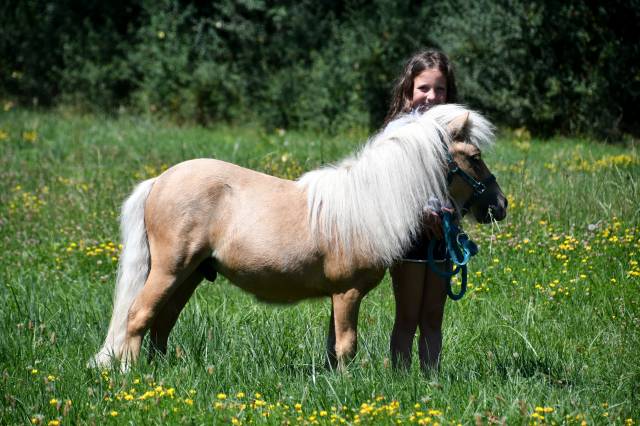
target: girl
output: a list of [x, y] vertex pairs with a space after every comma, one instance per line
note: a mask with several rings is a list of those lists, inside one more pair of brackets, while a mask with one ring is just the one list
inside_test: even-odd
[[[442, 345], [442, 322], [446, 297], [445, 280], [429, 268], [426, 262], [429, 243], [432, 238], [442, 239], [441, 221], [436, 211], [438, 207], [425, 210], [423, 234], [401, 261], [391, 268], [391, 274], [396, 307], [396, 314], [390, 344], [393, 367], [409, 367], [411, 362], [411, 352], [413, 340], [417, 327], [420, 331], [418, 344], [421, 367], [425, 370], [429, 368], [437, 368]], [[437, 104], [457, 102], [457, 94], [454, 74], [446, 54], [436, 50], [427, 50], [415, 54], [407, 63], [393, 90], [391, 104], [385, 121], [385, 125], [399, 116], [418, 108], [427, 108]], [[438, 244], [435, 256], [444, 254], [444, 244]]]

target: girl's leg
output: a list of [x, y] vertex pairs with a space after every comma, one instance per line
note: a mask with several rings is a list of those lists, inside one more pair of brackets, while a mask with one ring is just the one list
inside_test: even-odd
[[425, 274], [424, 289], [422, 297], [419, 325], [420, 329], [419, 344], [419, 350], [420, 364], [423, 370], [433, 369], [437, 369], [439, 361], [442, 345], [442, 326], [445, 302], [446, 302], [446, 281], [428, 267]]
[[391, 268], [391, 274], [396, 307], [395, 320], [390, 341], [391, 357], [394, 368], [402, 367], [409, 368], [411, 363], [411, 352], [413, 339], [420, 319], [420, 311], [423, 298], [423, 288], [427, 267], [423, 263], [401, 262]]

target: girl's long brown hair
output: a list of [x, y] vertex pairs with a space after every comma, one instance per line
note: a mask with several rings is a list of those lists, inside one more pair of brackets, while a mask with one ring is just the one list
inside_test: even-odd
[[399, 115], [410, 111], [413, 92], [413, 81], [423, 70], [435, 68], [441, 71], [446, 79], [447, 87], [447, 103], [457, 102], [458, 98], [457, 89], [453, 69], [447, 56], [439, 50], [429, 49], [417, 53], [406, 62], [402, 73], [396, 82], [392, 92], [392, 97], [389, 109], [384, 122], [384, 126], [394, 119]]

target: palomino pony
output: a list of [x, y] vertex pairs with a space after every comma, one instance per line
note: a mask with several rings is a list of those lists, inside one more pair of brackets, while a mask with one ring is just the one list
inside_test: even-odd
[[[450, 198], [460, 207], [474, 197], [470, 208], [477, 221], [484, 222], [505, 217], [507, 202], [498, 185], [480, 156], [480, 149], [493, 142], [492, 126], [482, 116], [459, 105], [449, 104], [434, 107], [425, 112], [407, 115], [370, 140], [355, 154], [337, 164], [306, 173], [297, 181], [284, 180], [214, 159], [196, 159], [177, 164], [157, 177], [140, 183], [123, 205], [121, 220], [123, 246], [115, 291], [113, 313], [104, 345], [89, 363], [94, 366], [105, 366], [116, 360], [124, 367], [138, 359], [144, 334], [150, 330], [152, 348], [164, 353], [170, 333], [181, 311], [204, 276], [212, 281], [218, 272], [236, 285], [265, 302], [288, 303], [315, 297], [331, 297], [332, 305], [328, 342], [329, 360], [340, 366], [354, 354], [357, 346], [357, 320], [361, 299], [381, 281], [387, 267], [400, 258], [420, 232], [424, 206], [430, 197]], [[477, 197], [468, 178], [486, 182], [484, 193]], [[448, 170], [456, 166], [467, 174], [464, 179], [457, 175], [448, 176]]]

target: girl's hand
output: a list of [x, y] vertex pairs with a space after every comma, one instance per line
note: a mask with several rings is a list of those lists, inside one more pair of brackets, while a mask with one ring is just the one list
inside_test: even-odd
[[[434, 211], [425, 208], [423, 216], [423, 231], [425, 236], [429, 239], [443, 239], [444, 237], [442, 226], [442, 221], [440, 215]], [[453, 214], [454, 210], [447, 208], [443, 208], [441, 209]]]

